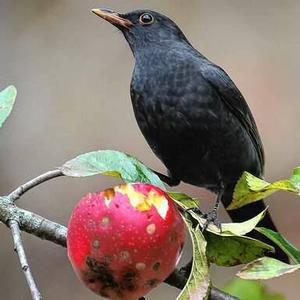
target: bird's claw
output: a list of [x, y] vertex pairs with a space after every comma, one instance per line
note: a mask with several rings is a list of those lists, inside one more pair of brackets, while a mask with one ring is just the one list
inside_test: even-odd
[[202, 228], [202, 232], [206, 231], [208, 225], [212, 223], [213, 224], [220, 230], [220, 232], [222, 231], [221, 227], [221, 223], [218, 219], [217, 209], [215, 208], [211, 211], [207, 213], [203, 214], [199, 208], [195, 207], [191, 208], [189, 208], [185, 210], [186, 213], [193, 212], [201, 217], [206, 220]]
[[210, 223], [214, 224], [221, 232], [221, 223], [218, 219], [217, 209], [213, 209], [212, 211], [202, 215], [203, 218], [207, 220], [206, 221], [203, 226], [202, 228], [202, 232], [206, 231], [207, 228]]

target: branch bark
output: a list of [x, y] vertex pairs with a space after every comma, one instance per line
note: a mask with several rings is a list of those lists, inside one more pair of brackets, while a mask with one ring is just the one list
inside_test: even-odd
[[213, 300], [239, 300], [239, 298], [235, 297], [224, 292], [216, 288], [212, 288], [211, 291], [210, 298], [208, 299]]
[[0, 197], [0, 221], [8, 225], [9, 220], [16, 220], [18, 223], [21, 230], [38, 237], [52, 242], [61, 246], [66, 247], [66, 240], [67, 228], [57, 223], [51, 221], [41, 216], [29, 211], [22, 209], [18, 207], [14, 204], [6, 197]]
[[14, 249], [18, 255], [22, 270], [24, 273], [26, 280], [31, 292], [32, 298], [32, 299], [36, 300], [40, 300], [41, 299], [41, 295], [33, 278], [26, 256], [21, 237], [20, 229], [17, 221], [13, 220], [8, 221], [8, 225], [10, 228], [12, 233], [14, 244]]
[[[185, 270], [180, 269], [176, 269], [165, 281], [165, 283], [166, 283], [181, 290], [183, 289], [186, 283], [187, 279], [185, 275]], [[210, 291], [209, 300], [239, 300], [239, 298], [235, 297], [224, 292], [214, 287], [212, 287]]]

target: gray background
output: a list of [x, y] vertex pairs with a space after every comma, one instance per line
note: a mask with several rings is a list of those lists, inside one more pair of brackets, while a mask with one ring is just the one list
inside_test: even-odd
[[[129, 96], [129, 85], [133, 64], [133, 59], [128, 46], [120, 33], [114, 28], [89, 12], [91, 8], [104, 6], [123, 11], [146, 7], [166, 13], [178, 23], [195, 47], [212, 60], [225, 68], [241, 90], [253, 111], [264, 143], [266, 154], [266, 179], [273, 180], [289, 176], [292, 168], [299, 164], [299, 130], [300, 94], [299, 86], [300, 16], [300, 2], [272, 0], [256, 1], [225, 0], [187, 1], [130, 1], [0, 0], [0, 89], [10, 84], [15, 84], [19, 91], [14, 113], [1, 131], [0, 172], [0, 194], [6, 194], [21, 183], [61, 164], [77, 154], [98, 149], [116, 149], [133, 154], [155, 169], [164, 172], [164, 168], [147, 146], [135, 123]], [[80, 284], [72, 272], [64, 249], [24, 234], [25, 245], [34, 274], [45, 299], [98, 299]], [[61, 178], [48, 183], [27, 194], [20, 202], [21, 206], [66, 225], [72, 207], [80, 197], [90, 191], [100, 190], [115, 184], [116, 180], [100, 177], [81, 179]], [[1, 299], [31, 299], [12, 247], [10, 233], [4, 226], [0, 226], [0, 287]], [[300, 248], [299, 221], [300, 202], [295, 196], [279, 193], [271, 197], [270, 208], [278, 227], [287, 238]], [[288, 299], [297, 299], [299, 290], [299, 272], [266, 282], [271, 291], [285, 293]], [[213, 268], [212, 277], [215, 284], [220, 287], [234, 275], [235, 269]], [[202, 202], [204, 210], [212, 206], [212, 195], [194, 187], [182, 185], [179, 189], [206, 200]], [[174, 299], [178, 290], [162, 286], [153, 292], [149, 299]], [[222, 220], [228, 220], [223, 211]]]

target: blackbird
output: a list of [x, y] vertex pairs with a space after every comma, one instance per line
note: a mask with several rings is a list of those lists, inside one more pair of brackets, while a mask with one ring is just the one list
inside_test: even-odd
[[[167, 168], [169, 176], [159, 174], [161, 178], [170, 185], [177, 185], [182, 181], [196, 186], [203, 187], [217, 194], [217, 200], [213, 211], [207, 214], [208, 221], [215, 221], [217, 217], [217, 211], [220, 200], [226, 208], [231, 201], [234, 188], [237, 181], [245, 170], [258, 177], [262, 177], [264, 165], [264, 155], [263, 146], [252, 114], [243, 96], [234, 83], [223, 69], [213, 63], [194, 48], [177, 25], [169, 18], [159, 13], [149, 10], [138, 10], [123, 14], [106, 9], [92, 9], [94, 13], [114, 25], [122, 32], [132, 51], [135, 59], [135, 64], [130, 89], [133, 108], [138, 125], [150, 147]], [[244, 221], [260, 213], [265, 207], [263, 202], [259, 201], [228, 213], [234, 222]], [[273, 230], [277, 230], [268, 211], [259, 225]], [[273, 256], [284, 261], [288, 260], [284, 252], [274, 245], [276, 250]], [[263, 236], [259, 236], [260, 240], [267, 241]], [[259, 233], [252, 233], [257, 238]]]

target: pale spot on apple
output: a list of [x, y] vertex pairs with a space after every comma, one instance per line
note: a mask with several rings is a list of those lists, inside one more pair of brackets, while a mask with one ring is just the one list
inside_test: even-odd
[[102, 218], [101, 221], [101, 225], [108, 225], [110, 222], [110, 218], [107, 216], [106, 216]]
[[155, 230], [156, 232], [156, 225], [152, 223], [153, 224], [149, 224], [146, 228], [147, 233], [151, 235], [154, 234]]
[[136, 269], [140, 271], [143, 271], [146, 267], [147, 266], [143, 263], [140, 262], [136, 264]]

